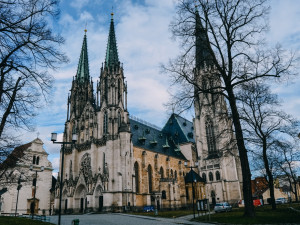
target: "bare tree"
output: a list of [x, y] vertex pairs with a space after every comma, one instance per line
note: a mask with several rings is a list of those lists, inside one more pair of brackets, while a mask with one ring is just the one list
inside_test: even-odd
[[[280, 170], [282, 175], [286, 177], [292, 192], [294, 194], [296, 202], [298, 202], [299, 198], [297, 190], [297, 170], [299, 170], [300, 154], [298, 148], [299, 150], [299, 141], [295, 139], [289, 139], [291, 140], [280, 141], [282, 142], [277, 141], [276, 149], [278, 157], [276, 159], [276, 167]], [[295, 137], [296, 132], [300, 129], [293, 126], [291, 126], [286, 128], [293, 132], [294, 132], [293, 138], [294, 137]]]
[[245, 140], [248, 145], [253, 146], [248, 148], [248, 150], [252, 149], [256, 155], [260, 155], [263, 160], [264, 169], [267, 176], [268, 186], [270, 190], [270, 196], [272, 208], [274, 211], [276, 208], [274, 193], [274, 175], [273, 166], [275, 158], [273, 158], [274, 150], [277, 146], [272, 146], [278, 144], [284, 135], [289, 135], [292, 133], [285, 127], [289, 127], [297, 123], [291, 116], [277, 109], [280, 105], [277, 97], [275, 94], [271, 94], [268, 86], [254, 82], [249, 82], [245, 85], [242, 85], [242, 89], [238, 95], [238, 99], [240, 103], [240, 115], [242, 120], [243, 130], [245, 136]]
[[37, 109], [44, 105], [43, 102], [46, 102], [52, 86], [53, 78], [48, 72], [49, 69], [55, 69], [62, 63], [68, 62], [65, 54], [60, 51], [59, 47], [64, 41], [62, 37], [53, 33], [49, 22], [57, 17], [59, 13], [57, 0], [5, 0], [0, 2], [0, 138], [1, 144], [10, 142], [9, 139], [8, 131], [24, 128], [32, 131], [34, 123], [32, 119], [37, 113]]
[[[294, 54], [283, 51], [279, 45], [272, 49], [268, 49], [263, 40], [263, 35], [268, 28], [267, 19], [269, 8], [266, 4], [268, 0], [196, 0], [197, 8], [196, 10], [194, 0], [181, 0], [177, 6], [177, 14], [171, 26], [174, 37], [180, 38], [182, 42], [182, 54], [177, 58], [170, 61], [169, 65], [163, 66], [163, 70], [170, 75], [174, 83], [180, 85], [185, 84], [194, 88], [194, 94], [190, 87], [175, 94], [176, 99], [173, 103], [178, 105], [183, 108], [192, 104], [200, 93], [205, 93], [218, 94], [223, 96], [227, 99], [233, 122], [242, 170], [243, 180], [243, 191], [245, 203], [245, 216], [251, 217], [255, 216], [252, 199], [251, 186], [251, 176], [247, 152], [244, 141], [244, 137], [241, 124], [239, 112], [237, 105], [236, 92], [240, 87], [240, 85], [254, 80], [275, 77], [292, 74], [292, 68], [296, 60]], [[193, 69], [197, 66], [197, 61], [204, 65], [203, 70], [210, 70], [214, 76], [214, 80], [220, 80], [213, 86], [203, 86], [199, 80], [199, 73]], [[202, 36], [201, 40], [202, 45], [197, 47], [197, 16]], [[202, 50], [209, 54], [204, 55]]]

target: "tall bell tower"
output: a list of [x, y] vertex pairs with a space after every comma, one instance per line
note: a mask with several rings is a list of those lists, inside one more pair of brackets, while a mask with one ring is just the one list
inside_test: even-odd
[[218, 72], [215, 66], [215, 57], [210, 45], [206, 28], [202, 24], [198, 10], [196, 7], [195, 18], [195, 42], [196, 46], [195, 55], [195, 69], [194, 69], [196, 84], [194, 89], [195, 95], [195, 104], [194, 102], [195, 114], [194, 124], [195, 130], [195, 138], [199, 159], [200, 175], [207, 180], [206, 189], [207, 197], [213, 205], [217, 201], [235, 201], [242, 199], [241, 184], [242, 180], [240, 163], [235, 139], [232, 128], [232, 123], [229, 117], [226, 102], [220, 88], [221, 84], [221, 80]]
[[97, 86], [97, 92], [96, 96], [97, 106], [99, 107], [98, 120], [99, 127], [98, 128], [99, 136], [106, 140], [105, 157], [105, 163], [109, 172], [109, 177], [106, 188], [104, 192], [104, 206], [109, 207], [113, 205], [119, 207], [128, 205], [128, 199], [132, 199], [133, 185], [132, 179], [133, 167], [133, 148], [131, 138], [129, 119], [129, 115], [127, 109], [127, 88], [123, 71], [123, 67], [119, 60], [113, 17], [113, 13], [111, 13], [111, 19], [105, 59], [100, 71], [100, 80]]

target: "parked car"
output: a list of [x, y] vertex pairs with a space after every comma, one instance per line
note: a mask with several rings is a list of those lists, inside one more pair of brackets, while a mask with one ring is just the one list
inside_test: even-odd
[[287, 199], [285, 198], [277, 198], [275, 201], [276, 204], [282, 204], [287, 203]]
[[217, 212], [227, 212], [232, 210], [232, 206], [227, 202], [222, 202], [220, 203], [216, 203], [215, 208], [214, 206], [214, 210], [217, 214]]
[[144, 206], [143, 211], [146, 212], [153, 212], [154, 210], [154, 206]]

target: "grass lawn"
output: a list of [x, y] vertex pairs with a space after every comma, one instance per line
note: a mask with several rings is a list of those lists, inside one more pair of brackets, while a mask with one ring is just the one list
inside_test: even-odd
[[12, 217], [6, 216], [0, 216], [0, 224], [11, 225], [54, 225], [51, 223], [45, 222], [34, 220], [29, 219], [25, 218]]
[[[171, 218], [175, 218], [188, 215], [193, 214], [193, 211], [191, 210], [176, 210], [172, 211], [158, 211], [158, 215], [156, 216], [154, 212], [140, 212], [130, 213], [130, 214], [146, 216], [158, 217]], [[195, 211], [197, 217], [197, 210], [196, 212]]]
[[[294, 205], [285, 204], [283, 205], [278, 205], [275, 211], [271, 210], [270, 206], [257, 207], [255, 210], [256, 214], [256, 218], [247, 218], [243, 217], [243, 208], [239, 209], [236, 209], [231, 212], [223, 213], [219, 213], [211, 215], [211, 222], [215, 222], [233, 224], [277, 224], [296, 223], [300, 224], [300, 212], [295, 212], [288, 207], [298, 208], [300, 204], [292, 204]], [[207, 217], [201, 217], [194, 219], [197, 221], [207, 221]]]

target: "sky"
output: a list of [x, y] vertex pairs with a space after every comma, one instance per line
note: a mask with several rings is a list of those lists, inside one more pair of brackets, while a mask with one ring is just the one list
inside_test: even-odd
[[[43, 140], [45, 149], [49, 154], [48, 158], [52, 163], [56, 176], [59, 165], [59, 145], [52, 144], [50, 140], [51, 132], [58, 132], [61, 139], [67, 114], [67, 96], [71, 87], [72, 77], [76, 74], [85, 28], [87, 29], [88, 52], [90, 75], [95, 83], [99, 78], [101, 65], [104, 60], [111, 16], [110, 14], [113, 9], [117, 42], [118, 46], [119, 59], [124, 66], [124, 73], [128, 86], [128, 109], [129, 113], [162, 128], [168, 117], [168, 113], [165, 105], [170, 97], [169, 90], [170, 83], [167, 75], [160, 73], [160, 65], [175, 57], [179, 52], [179, 44], [171, 36], [169, 25], [175, 15], [175, 0], [71, 0], [60, 0], [61, 14], [57, 21], [53, 21], [53, 29], [65, 38], [65, 45], [61, 47], [71, 61], [52, 73], [55, 79], [53, 92], [46, 107], [40, 111], [36, 119], [36, 128], [34, 132], [24, 132], [20, 139], [25, 143], [30, 142], [38, 136]], [[271, 0], [270, 29], [266, 40], [271, 44], [279, 43], [286, 49], [300, 50], [300, 1], [290, 0]], [[273, 91], [279, 95], [285, 111], [300, 120], [300, 76], [273, 86]], [[188, 118], [192, 118], [192, 111], [184, 115]]]

